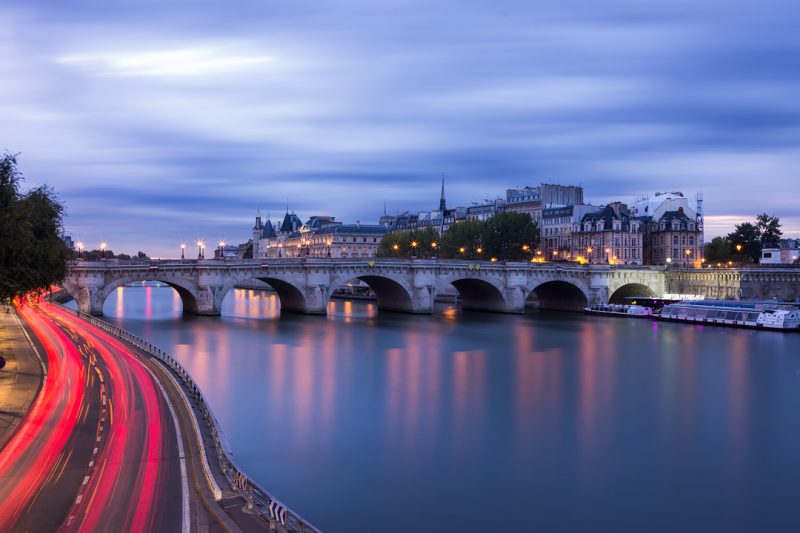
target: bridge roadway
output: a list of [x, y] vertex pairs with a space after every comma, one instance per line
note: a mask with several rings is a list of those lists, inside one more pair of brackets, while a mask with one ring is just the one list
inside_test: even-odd
[[163, 384], [154, 374], [161, 370], [114, 337], [52, 304], [42, 303], [38, 307], [20, 306], [19, 314], [43, 349], [47, 373], [38, 396], [14, 433], [0, 451], [0, 531], [214, 531], [265, 528], [255, 517], [226, 509], [216, 501], [198, 468], [200, 451], [190, 437], [191, 426], [166, 379]]
[[279, 296], [282, 310], [313, 314], [325, 314], [331, 293], [355, 279], [363, 281], [376, 293], [378, 308], [415, 313], [431, 313], [437, 294], [458, 292], [463, 308], [510, 313], [523, 313], [527, 305], [577, 310], [589, 303], [603, 302], [629, 295], [662, 295], [665, 291], [664, 267], [646, 267], [515, 262], [486, 262], [439, 260], [359, 259], [351, 260], [306, 258], [262, 261], [248, 260], [198, 260], [73, 262], [63, 286], [76, 301], [81, 312], [101, 316], [104, 301], [117, 287], [142, 280], [160, 281], [173, 287], [181, 297], [184, 311], [192, 314], [219, 315], [225, 295], [238, 284], [255, 279], [261, 280], [272, 286]]

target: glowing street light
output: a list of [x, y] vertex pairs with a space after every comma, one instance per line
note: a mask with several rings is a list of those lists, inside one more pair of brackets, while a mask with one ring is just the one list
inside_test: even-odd
[[185, 253], [186, 245], [185, 243], [181, 243], [180, 245], [181, 253], [181, 259], [184, 259], [185, 257]]
[[463, 246], [459, 248], [459, 253], [464, 254], [466, 249]]
[[100, 243], [101, 259], [105, 259], [105, 251], [107, 247], [107, 242], [104, 241]]
[[737, 252], [741, 252], [742, 248], [743, 248], [741, 244], [736, 244], [736, 248]]
[[84, 247], [84, 243], [80, 241], [79, 240], [76, 244], [76, 245], [78, 249], [78, 258], [80, 259]]
[[524, 251], [528, 251], [530, 249], [529, 245], [526, 244], [522, 246], [522, 250]]
[[205, 245], [203, 241], [202, 240], [198, 240], [197, 242], [198, 250], [198, 259], [202, 259], [202, 251]]
[[482, 247], [478, 247], [476, 250], [477, 253], [479, 254], [483, 252], [483, 248]]

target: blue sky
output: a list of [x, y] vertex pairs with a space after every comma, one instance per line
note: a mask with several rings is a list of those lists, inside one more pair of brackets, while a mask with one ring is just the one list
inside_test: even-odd
[[507, 187], [544, 182], [584, 185], [586, 199], [596, 204], [664, 190], [705, 193], [708, 239], [763, 210], [781, 216], [786, 234], [800, 235], [800, 30], [800, 6], [790, 1], [735, 2], [674, 0], [669, 2], [568, 0], [467, 2], [394, 1], [305, 1], [4, 2], [0, 11], [0, 148], [19, 153], [28, 185], [49, 183], [68, 206], [67, 230], [90, 245], [106, 239], [115, 251], [145, 250], [153, 255], [175, 255], [181, 241], [246, 241], [257, 208], [280, 217], [288, 204], [303, 217], [327, 213], [345, 221], [377, 222], [386, 199], [390, 212], [436, 207], [440, 175], [445, 173], [450, 206], [501, 195]]

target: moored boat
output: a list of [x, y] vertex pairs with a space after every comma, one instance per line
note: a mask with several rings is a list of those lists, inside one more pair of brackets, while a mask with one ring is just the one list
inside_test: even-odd
[[650, 318], [653, 314], [653, 309], [648, 307], [632, 304], [594, 304], [584, 308], [584, 312], [588, 314], [597, 314], [607, 316], [620, 316], [636, 318]]
[[704, 300], [706, 301], [687, 301], [665, 305], [656, 316], [662, 320], [714, 325], [781, 330], [800, 330], [800, 307], [795, 304], [777, 302]]

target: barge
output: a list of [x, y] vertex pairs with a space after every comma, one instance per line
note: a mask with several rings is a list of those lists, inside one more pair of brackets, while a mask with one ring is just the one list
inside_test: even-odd
[[665, 305], [656, 316], [661, 320], [713, 325], [728, 326], [761, 329], [797, 331], [800, 327], [800, 305], [770, 301], [739, 301], [705, 300], [703, 301], [687, 301]]

